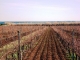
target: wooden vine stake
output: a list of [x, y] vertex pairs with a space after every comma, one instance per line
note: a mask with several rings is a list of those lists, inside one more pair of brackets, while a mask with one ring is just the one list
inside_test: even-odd
[[16, 31], [18, 32], [18, 60], [22, 60], [21, 53], [21, 49], [20, 46], [21, 48], [20, 43], [20, 31]]
[[72, 32], [72, 60], [74, 60], [74, 29]]

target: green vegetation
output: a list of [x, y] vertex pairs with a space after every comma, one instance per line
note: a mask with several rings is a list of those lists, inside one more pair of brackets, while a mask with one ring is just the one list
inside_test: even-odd
[[5, 25], [7, 24], [0, 24], [0, 26]]
[[[67, 51], [66, 56], [68, 60], [72, 60], [72, 58], [74, 58], [74, 60], [76, 60], [76, 54], [74, 53], [74, 57], [73, 57], [73, 55], [72, 55], [73, 53], [71, 51], [70, 54]], [[71, 54], [71, 55], [70, 55]]]

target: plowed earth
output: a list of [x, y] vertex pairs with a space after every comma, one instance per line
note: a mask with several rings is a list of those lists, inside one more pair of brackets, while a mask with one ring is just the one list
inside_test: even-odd
[[26, 54], [23, 58], [23, 60], [67, 60], [66, 57], [66, 51], [64, 47], [61, 43], [59, 37], [58, 38], [56, 31], [55, 33], [53, 29], [49, 27], [49, 28], [45, 30], [44, 34], [40, 37], [38, 43], [33, 49], [26, 53]]

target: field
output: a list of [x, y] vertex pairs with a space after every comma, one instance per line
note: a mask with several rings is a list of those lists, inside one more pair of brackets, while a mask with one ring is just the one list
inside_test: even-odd
[[76, 25], [61, 25], [63, 26], [59, 25], [11, 25], [9, 26], [0, 26], [0, 60], [80, 60], [80, 26], [78, 25], [74, 26]]

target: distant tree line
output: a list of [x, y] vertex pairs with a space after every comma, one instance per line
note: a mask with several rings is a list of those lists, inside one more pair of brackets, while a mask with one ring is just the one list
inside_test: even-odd
[[14, 26], [80, 26], [79, 22], [78, 24], [17, 24]]

